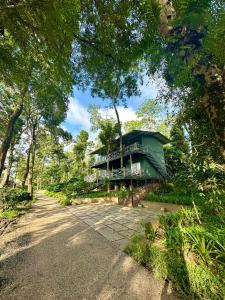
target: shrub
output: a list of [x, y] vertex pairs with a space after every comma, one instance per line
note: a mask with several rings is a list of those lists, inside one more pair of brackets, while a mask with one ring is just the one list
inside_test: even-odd
[[146, 240], [143, 235], [137, 234], [131, 238], [131, 243], [125, 248], [125, 252], [128, 254], [133, 256], [135, 260], [142, 264], [142, 265], [146, 266], [148, 262], [149, 258], [149, 246]]
[[14, 188], [16, 189], [5, 187], [7, 188], [4, 188], [0, 189], [0, 200], [3, 210], [13, 209], [20, 203], [25, 201], [26, 202], [27, 202], [32, 199], [31, 198], [30, 194], [28, 192], [21, 188]]
[[72, 199], [76, 197], [76, 196], [85, 192], [86, 191], [90, 190], [93, 186], [93, 184], [91, 183], [86, 182], [83, 178], [72, 178], [69, 180], [65, 181], [61, 183], [58, 183], [52, 184], [46, 187], [46, 189], [48, 192], [52, 192], [56, 193], [63, 192], [66, 196], [67, 198]]
[[164, 182], [161, 186], [156, 189], [155, 194], [169, 193], [174, 191], [174, 184], [170, 182]]
[[164, 194], [152, 192], [147, 195], [146, 194], [145, 200], [149, 201], [158, 202], [170, 203], [174, 204], [187, 205], [191, 205], [192, 203], [191, 195], [181, 194], [179, 194], [175, 192], [169, 192]]
[[63, 188], [64, 184], [63, 186], [63, 183], [54, 183], [56, 184], [51, 184], [46, 187], [47, 191], [52, 192], [60, 192]]
[[72, 205], [72, 204], [71, 200], [67, 199], [62, 199], [58, 202], [63, 206], [67, 206]]
[[185, 295], [189, 299], [224, 299], [225, 291], [225, 230], [223, 221], [219, 216], [207, 217], [203, 214], [199, 214], [203, 224], [199, 224], [194, 210], [188, 209], [183, 209], [179, 211], [160, 218], [160, 235], [155, 232], [149, 223], [145, 224], [145, 230], [144, 235], [135, 235], [125, 250], [129, 254], [133, 256], [136, 260], [151, 270], [159, 277], [170, 280], [177, 289]]

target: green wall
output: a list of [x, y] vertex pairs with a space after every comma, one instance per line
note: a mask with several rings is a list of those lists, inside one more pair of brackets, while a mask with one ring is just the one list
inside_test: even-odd
[[143, 136], [142, 137], [142, 145], [144, 146], [148, 146], [150, 151], [150, 152], [155, 159], [161, 166], [162, 169], [166, 170], [165, 163], [163, 147], [163, 144], [157, 139], [153, 137]]

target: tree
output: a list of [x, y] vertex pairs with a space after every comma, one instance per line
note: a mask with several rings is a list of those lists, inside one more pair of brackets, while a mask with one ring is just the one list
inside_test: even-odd
[[[67, 1], [67, 5], [62, 5], [62, 2], [54, 1], [45, 2], [30, 1], [24, 5], [19, 2], [10, 2], [5, 0], [0, 3], [0, 52], [1, 50], [0, 64], [2, 71], [0, 77], [2, 83], [0, 92], [4, 97], [3, 105], [9, 107], [6, 109], [11, 111], [7, 121], [4, 138], [3, 136], [0, 151], [0, 177], [4, 166], [5, 160], [10, 144], [15, 126], [16, 121], [23, 112], [24, 108], [31, 97], [35, 92], [35, 97], [38, 102], [39, 109], [44, 109], [46, 117], [51, 118], [51, 109], [56, 116], [56, 103], [60, 98], [65, 101], [65, 105], [61, 104], [61, 110], [66, 107], [67, 101], [65, 95], [70, 93], [73, 84], [72, 73], [72, 66], [70, 58], [72, 53], [72, 44], [74, 37], [74, 33], [78, 27], [78, 19], [79, 5], [73, 1]], [[48, 94], [49, 98], [47, 102], [43, 102]], [[48, 102], [48, 110], [44, 108]]]
[[190, 152], [188, 143], [187, 139], [184, 134], [184, 130], [182, 126], [179, 122], [179, 120], [177, 120], [173, 125], [170, 132], [170, 141], [171, 141], [169, 145], [164, 146], [165, 159], [167, 166], [172, 173], [173, 174], [175, 174], [181, 171], [185, 168], [189, 168], [189, 166], [184, 162], [188, 159], [188, 155], [190, 155]]
[[103, 119], [100, 113], [100, 107], [99, 105], [95, 105], [91, 103], [88, 106], [88, 113], [90, 114], [91, 130], [91, 131], [95, 132], [99, 130], [100, 129], [100, 125], [103, 120]]
[[75, 144], [73, 148], [73, 150], [75, 157], [77, 165], [79, 165], [80, 173], [81, 174], [83, 174], [85, 171], [84, 166], [85, 168], [84, 161], [85, 157], [87, 148], [88, 146], [88, 141], [89, 135], [87, 131], [83, 130], [81, 130], [79, 135], [77, 136], [75, 140]]
[[[103, 1], [90, 5], [87, 0], [81, 20], [83, 44], [81, 46], [81, 57], [82, 70], [87, 70], [90, 76], [88, 80], [93, 79], [92, 85], [94, 90], [100, 87], [96, 80], [99, 76], [98, 71], [101, 67], [102, 85], [106, 86], [107, 76], [104, 70], [108, 67], [110, 71], [114, 70], [114, 78], [121, 78], [119, 74], [129, 74], [128, 70], [133, 70], [137, 76], [138, 64], [143, 72], [143, 65], [147, 73], [151, 76], [160, 74], [165, 80], [167, 84], [167, 100], [173, 92], [173, 96], [169, 99], [175, 109], [184, 109], [190, 96], [194, 99], [194, 103], [199, 105], [204, 112], [204, 116], [214, 132], [214, 138], [218, 145], [221, 155], [225, 158], [225, 128], [224, 94], [225, 82], [223, 74], [224, 64], [224, 23], [225, 19], [224, 4], [222, 0], [215, 1], [213, 0], [197, 2], [193, 0], [177, 0], [173, 1], [155, 0], [137, 2], [130, 1], [111, 1], [110, 8], [106, 10]], [[82, 76], [87, 73], [81, 72]], [[130, 87], [127, 81], [126, 86]]]
[[[111, 119], [106, 119], [100, 123], [100, 131], [98, 136], [100, 141], [102, 144], [106, 152], [107, 158], [107, 176], [109, 177], [110, 170], [109, 167], [109, 156], [111, 151], [112, 151], [114, 143], [115, 143], [115, 138], [118, 136], [119, 132], [118, 123], [115, 123], [115, 121]], [[109, 189], [109, 184], [108, 186], [108, 191]]]
[[124, 123], [124, 129], [126, 133], [131, 131], [134, 130], [139, 130], [143, 129], [143, 124], [142, 120], [131, 120]]
[[144, 130], [154, 131], [158, 131], [163, 134], [169, 137], [170, 133], [170, 127], [169, 121], [172, 117], [165, 114], [165, 110], [164, 110], [162, 105], [158, 104], [155, 99], [149, 99], [144, 101], [144, 102], [140, 104], [136, 112], [137, 118], [137, 120], [135, 120], [129, 121], [124, 124], [125, 131], [128, 132], [135, 129]]

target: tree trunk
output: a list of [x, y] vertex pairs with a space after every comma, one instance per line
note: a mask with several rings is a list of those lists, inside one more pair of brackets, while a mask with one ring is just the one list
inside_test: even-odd
[[[207, 72], [204, 73], [205, 82], [204, 83], [204, 94], [201, 98], [201, 103], [207, 114], [211, 123], [219, 149], [225, 161], [225, 74], [222, 76], [218, 70], [216, 80], [215, 79], [210, 82], [208, 78], [209, 73], [213, 73], [214, 66], [212, 66], [207, 68]], [[213, 79], [215, 77], [212, 75]]]
[[38, 124], [38, 118], [36, 118], [32, 126], [32, 130], [31, 145], [31, 150], [30, 154], [31, 158], [30, 162], [28, 184], [28, 191], [32, 197], [33, 195], [33, 172], [35, 160], [36, 142], [36, 132]]
[[29, 172], [28, 185], [28, 191], [31, 196], [33, 196], [33, 190], [34, 192], [33, 183], [33, 168], [34, 170], [35, 157], [36, 143], [34, 142], [32, 147], [31, 156], [30, 168]]
[[[110, 151], [108, 149], [107, 154], [107, 179], [109, 180], [110, 175], [109, 162], [109, 155]], [[108, 193], [110, 190], [110, 185], [108, 181], [107, 188]]]
[[18, 171], [19, 161], [19, 160], [18, 158], [16, 162], [15, 173], [13, 187], [14, 189], [16, 187], [16, 183]]
[[6, 133], [0, 148], [0, 178], [3, 171], [6, 157], [13, 135], [14, 129], [16, 122], [21, 114], [23, 109], [23, 103], [20, 103], [15, 109], [10, 117], [9, 121], [7, 125]]
[[118, 126], [119, 127], [119, 131], [120, 147], [120, 166], [122, 173], [123, 171], [123, 146], [122, 133], [122, 129], [121, 122], [119, 116], [118, 110], [117, 109], [115, 100], [113, 100], [113, 106], [116, 114]]
[[25, 186], [25, 182], [26, 184], [27, 177], [29, 173], [30, 163], [30, 158], [33, 142], [33, 140], [31, 140], [27, 155], [26, 166], [22, 181], [22, 185], [23, 189]]
[[176, 13], [172, 1], [160, 0], [159, 1], [161, 8], [159, 30], [163, 37], [169, 37], [168, 44], [168, 50], [175, 53], [179, 58], [192, 67], [192, 71], [197, 81], [201, 83], [203, 93], [200, 99], [201, 104], [208, 116], [221, 154], [225, 161], [225, 70], [212, 63], [209, 58], [198, 60], [198, 51], [202, 44], [206, 33], [203, 27], [195, 30], [188, 25], [177, 25], [171, 26], [172, 22], [176, 17]]
[[11, 144], [10, 147], [10, 151], [8, 159], [8, 163], [4, 177], [0, 185], [0, 187], [4, 187], [4, 186], [9, 184], [10, 173], [12, 166], [13, 162], [13, 158], [14, 144]]

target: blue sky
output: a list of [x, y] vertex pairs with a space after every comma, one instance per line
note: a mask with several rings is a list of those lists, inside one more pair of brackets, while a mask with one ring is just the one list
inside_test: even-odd
[[[62, 127], [70, 132], [74, 136], [78, 134], [83, 129], [89, 131], [91, 126], [87, 109], [89, 103], [90, 103], [102, 106], [101, 112], [103, 116], [109, 115], [115, 117], [114, 110], [106, 110], [107, 102], [99, 98], [93, 98], [91, 95], [90, 90], [86, 90], [85, 92], [81, 91], [74, 87], [73, 91], [73, 95], [70, 99], [69, 109], [67, 115], [66, 121], [62, 124]], [[130, 120], [134, 120], [136, 117], [135, 112], [138, 106], [145, 100], [151, 98], [155, 98], [157, 94], [158, 90], [157, 84], [154, 82], [145, 82], [143, 86], [140, 87], [141, 95], [137, 97], [132, 97], [127, 100], [127, 108], [121, 107], [118, 108], [121, 120], [123, 122]]]

